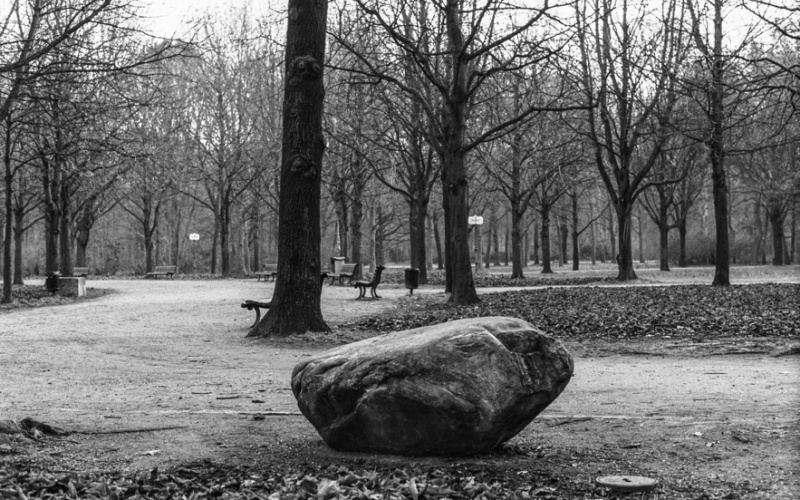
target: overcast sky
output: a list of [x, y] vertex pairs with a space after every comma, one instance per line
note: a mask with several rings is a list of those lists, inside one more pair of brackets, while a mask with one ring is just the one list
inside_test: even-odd
[[177, 32], [181, 33], [181, 26], [185, 30], [187, 22], [208, 10], [219, 10], [223, 12], [231, 5], [242, 5], [249, 2], [254, 12], [271, 7], [277, 9], [285, 6], [286, 0], [147, 0], [140, 0], [145, 7], [141, 14], [149, 18], [148, 27], [154, 35], [167, 37]]

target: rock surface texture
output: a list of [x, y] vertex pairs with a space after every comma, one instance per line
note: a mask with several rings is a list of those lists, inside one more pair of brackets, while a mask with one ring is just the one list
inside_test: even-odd
[[561, 393], [573, 374], [573, 360], [562, 344], [522, 320], [504, 317], [486, 317], [456, 321], [394, 333], [350, 344], [317, 354], [295, 366], [292, 377], [292, 388], [299, 407], [328, 445], [338, 450], [417, 455], [449, 455], [487, 452], [517, 434]]

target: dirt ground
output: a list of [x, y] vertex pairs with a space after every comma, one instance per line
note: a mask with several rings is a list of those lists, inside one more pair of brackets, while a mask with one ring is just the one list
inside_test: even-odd
[[[800, 357], [765, 354], [725, 354], [725, 349], [698, 351], [688, 343], [644, 350], [640, 346], [567, 344], [575, 355], [575, 376], [559, 399], [517, 437], [494, 454], [479, 457], [410, 459], [339, 453], [326, 447], [310, 424], [299, 413], [289, 386], [291, 371], [297, 361], [327, 347], [315, 338], [285, 342], [244, 338], [256, 315], [239, 307], [244, 299], [269, 300], [274, 285], [252, 280], [91, 280], [88, 286], [111, 292], [100, 298], [64, 306], [0, 311], [0, 420], [19, 420], [27, 416], [72, 432], [68, 439], [26, 449], [5, 438], [13, 453], [59, 471], [146, 470], [156, 466], [166, 468], [199, 460], [272, 466], [296, 463], [334, 463], [338, 462], [463, 464], [467, 467], [497, 468], [517, 477], [558, 472], [588, 485], [599, 475], [635, 473], [656, 477], [669, 486], [667, 498], [697, 498], [695, 484], [700, 480], [708, 498], [800, 498]], [[381, 301], [355, 301], [356, 289], [325, 285], [322, 312], [331, 326], [340, 323], [402, 306], [409, 298], [405, 289], [381, 287]], [[414, 295], [439, 292], [422, 289]], [[347, 331], [333, 336], [348, 339]]]

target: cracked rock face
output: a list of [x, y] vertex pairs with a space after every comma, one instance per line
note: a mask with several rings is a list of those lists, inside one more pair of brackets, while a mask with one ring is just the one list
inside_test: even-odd
[[449, 455], [487, 452], [517, 434], [561, 393], [573, 374], [573, 360], [563, 345], [524, 321], [506, 317], [485, 317], [455, 321], [394, 333], [354, 343], [317, 354], [294, 367], [291, 385], [300, 409], [329, 446], [338, 450], [416, 455]]

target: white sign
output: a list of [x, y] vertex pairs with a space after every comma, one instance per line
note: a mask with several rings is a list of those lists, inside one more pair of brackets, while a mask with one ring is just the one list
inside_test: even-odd
[[200, 239], [200, 235], [197, 233], [190, 233], [189, 235], [189, 239], [192, 241], [197, 241]]
[[468, 224], [471, 225], [482, 225], [484, 221], [484, 217], [475, 215], [473, 216], [469, 216], [468, 219]]

